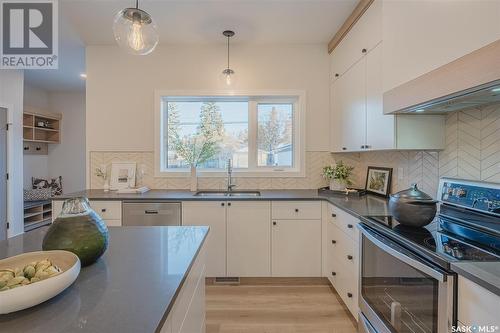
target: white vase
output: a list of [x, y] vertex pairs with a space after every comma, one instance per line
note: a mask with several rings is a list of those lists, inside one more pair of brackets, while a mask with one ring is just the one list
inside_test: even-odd
[[190, 190], [193, 192], [197, 191], [198, 183], [196, 167], [195, 166], [191, 166], [190, 173]]
[[340, 181], [335, 179], [331, 179], [330, 182], [329, 186], [330, 190], [335, 191], [342, 191], [346, 189], [345, 183], [341, 182]]

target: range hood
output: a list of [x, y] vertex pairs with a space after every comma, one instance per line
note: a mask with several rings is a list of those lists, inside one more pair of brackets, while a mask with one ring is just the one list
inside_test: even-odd
[[383, 94], [384, 114], [441, 114], [500, 102], [500, 39], [482, 48], [393, 89]]

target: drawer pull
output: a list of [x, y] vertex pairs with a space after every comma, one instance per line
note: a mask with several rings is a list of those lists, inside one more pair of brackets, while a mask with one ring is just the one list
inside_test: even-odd
[[350, 260], [354, 259], [353, 258], [353, 256], [351, 255], [347, 255], [347, 259]]
[[221, 203], [221, 206], [225, 206], [225, 203]]
[[232, 203], [228, 202], [228, 206], [231, 206], [231, 204]]
[[336, 217], [337, 215], [334, 213], [331, 214], [332, 217]]
[[338, 242], [335, 240], [330, 241], [333, 243], [331, 244], [336, 244]]
[[145, 214], [158, 214], [158, 211], [156, 210], [145, 210]]
[[332, 277], [333, 276], [336, 276], [336, 272], [331, 272]]
[[106, 212], [106, 208], [102, 208], [101, 211], [102, 213]]
[[352, 229], [353, 227], [353, 225], [351, 224], [347, 224], [347, 228]]
[[299, 210], [298, 207], [297, 209], [296, 207], [295, 212], [297, 212], [298, 214]]
[[273, 225], [277, 225], [277, 222], [275, 221], [273, 221]]
[[351, 293], [347, 293], [347, 297], [352, 298], [353, 296], [353, 294]]

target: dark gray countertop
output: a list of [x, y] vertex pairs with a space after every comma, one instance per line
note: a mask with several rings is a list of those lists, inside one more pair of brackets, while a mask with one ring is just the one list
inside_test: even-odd
[[451, 264], [452, 269], [459, 274], [483, 287], [499, 296], [500, 296], [500, 262], [458, 262]]
[[367, 195], [359, 197], [353, 196], [331, 195], [320, 193], [316, 190], [260, 190], [261, 195], [257, 197], [251, 197], [247, 196], [239, 197], [202, 197], [194, 196], [193, 192], [178, 190], [151, 190], [143, 194], [128, 194], [113, 192], [105, 192], [102, 190], [87, 190], [85, 191], [67, 194], [53, 199], [65, 199], [75, 197], [86, 197], [92, 200], [147, 200], [178, 201], [199, 200], [203, 201], [240, 200], [325, 200], [345, 211], [355, 216], [378, 215], [388, 215], [387, 199], [385, 198], [372, 195]]
[[[32, 308], [5, 315], [0, 315], [0, 332], [46, 333], [71, 332], [118, 332], [122, 333], [151, 332], [159, 331], [175, 299], [208, 232], [208, 227], [110, 227], [110, 245], [105, 254], [95, 264], [83, 268], [74, 284], [54, 298]], [[47, 228], [42, 228], [37, 230], [0, 242], [0, 259], [22, 253], [40, 250], [42, 240]]]

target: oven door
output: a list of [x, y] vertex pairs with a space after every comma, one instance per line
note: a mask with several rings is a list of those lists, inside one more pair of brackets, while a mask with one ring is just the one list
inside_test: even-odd
[[[377, 333], [442, 333], [449, 332], [455, 321], [454, 306], [454, 290], [455, 276], [433, 265], [417, 255], [363, 224], [359, 224], [361, 232], [360, 290], [360, 307], [361, 315]], [[362, 324], [359, 331], [363, 332]]]

